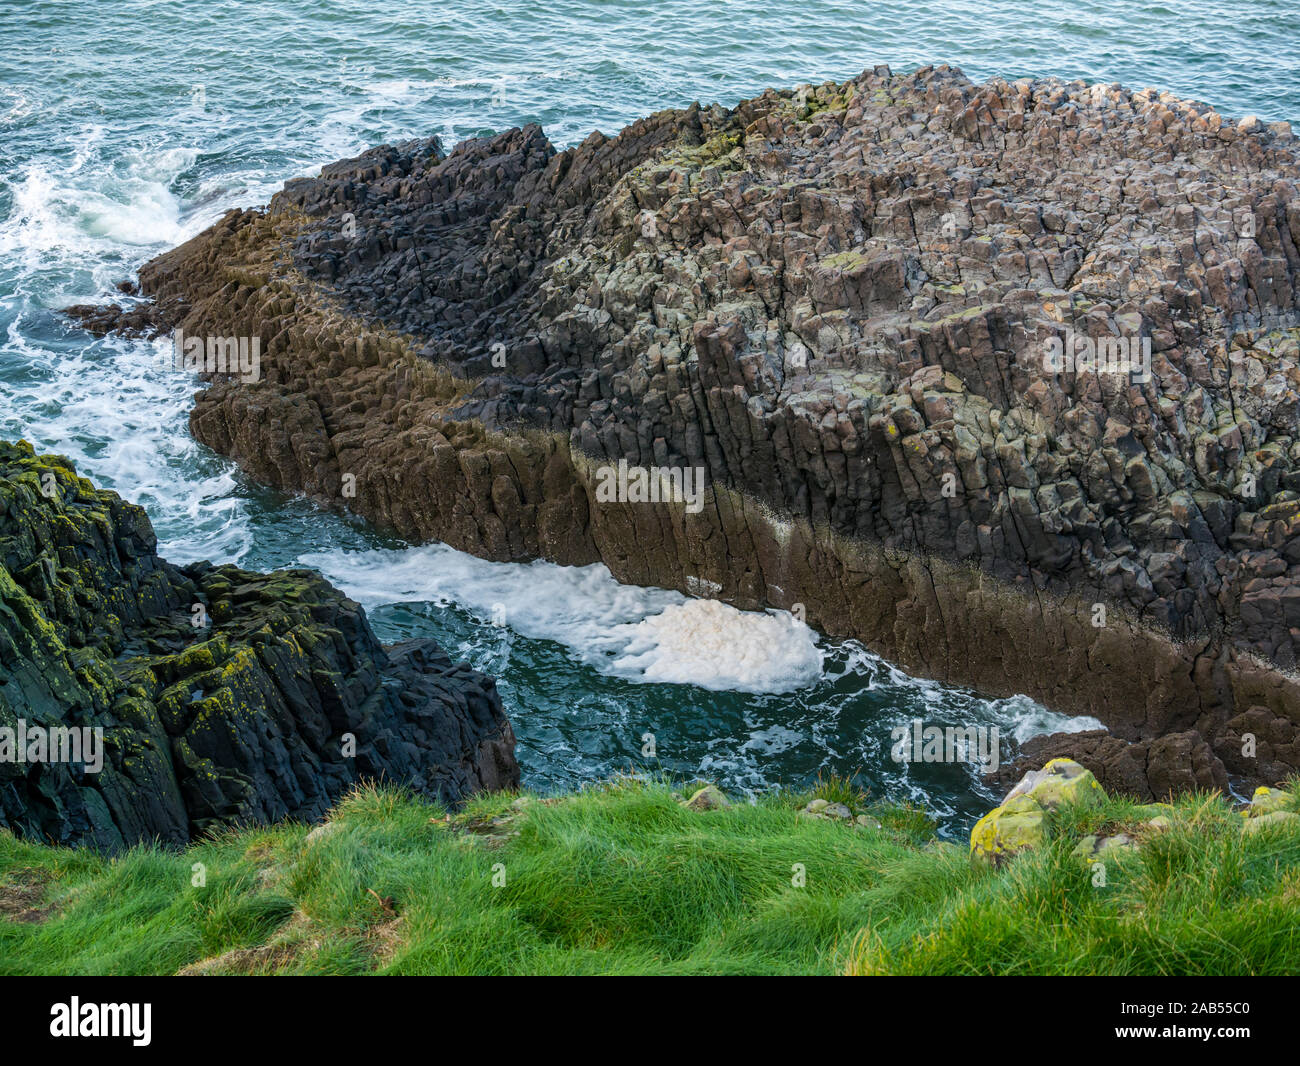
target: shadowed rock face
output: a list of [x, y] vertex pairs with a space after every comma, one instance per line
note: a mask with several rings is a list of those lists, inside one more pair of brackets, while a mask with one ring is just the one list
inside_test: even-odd
[[[233, 212], [205, 234], [145, 266], [139, 277], [158, 327], [261, 338], [262, 378], [256, 385], [219, 378], [195, 399], [193, 433], [264, 481], [347, 506], [414, 539], [436, 538], [488, 558], [607, 563], [619, 579], [713, 593], [745, 607], [804, 605], [809, 621], [831, 634], [855, 636], [914, 671], [999, 694], [1023, 691], [1060, 710], [1098, 715], [1123, 741], [1194, 732], [1223, 770], [1260, 782], [1300, 769], [1300, 688], [1292, 675], [1300, 646], [1300, 364], [1296, 340], [1300, 229], [1296, 141], [1285, 127], [1225, 121], [1210, 108], [1155, 93], [1050, 81], [974, 84], [949, 67], [895, 77], [882, 68], [844, 84], [765, 94], [738, 106], [665, 112], [558, 153], [535, 126], [463, 144], [446, 157], [433, 139], [383, 147], [287, 185], [265, 212]], [[702, 468], [712, 489], [704, 512], [600, 500], [594, 471], [618, 459], [639, 467]], [[1100, 353], [1102, 368], [1046, 362], [1060, 352]], [[1138, 363], [1138, 373], [1114, 373], [1116, 355]]]
[[[147, 840], [179, 845], [205, 831], [231, 825], [322, 817], [349, 786], [363, 779], [397, 781], [450, 804], [475, 791], [517, 785], [514, 738], [491, 680], [449, 659], [433, 641], [411, 641], [385, 649], [377, 642], [360, 607], [308, 570], [257, 574], [231, 566], [172, 566], [155, 555], [156, 540], [143, 510], [77, 476], [67, 459], [35, 456], [29, 445], [0, 443], [0, 729], [102, 728], [103, 762], [99, 772], [85, 772], [87, 764], [0, 758], [0, 824], [27, 838], [114, 850]], [[355, 737], [355, 754], [344, 752], [347, 733]]]

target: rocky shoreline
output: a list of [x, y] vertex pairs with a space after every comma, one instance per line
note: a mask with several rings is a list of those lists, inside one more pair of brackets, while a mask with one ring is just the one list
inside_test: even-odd
[[[356, 782], [383, 780], [453, 806], [475, 792], [518, 786], [513, 736], [492, 679], [452, 661], [432, 639], [381, 647], [360, 608], [311, 571], [291, 570], [265, 575], [205, 562], [178, 568], [157, 557], [154, 533], [143, 510], [79, 477], [68, 459], [36, 455], [31, 445], [0, 443], [0, 828], [41, 843], [76, 844], [114, 852], [141, 842], [179, 846], [219, 829], [289, 820], [319, 821]], [[75, 730], [75, 745], [53, 742]]]
[[[1300, 769], [1300, 351], [1300, 158], [1288, 127], [1226, 121], [1210, 108], [1157, 93], [1046, 80], [976, 84], [944, 66], [898, 76], [881, 67], [848, 82], [765, 94], [736, 106], [666, 111], [559, 153], [535, 126], [467, 142], [446, 155], [435, 139], [385, 146], [286, 185], [265, 211], [239, 211], [139, 271], [141, 304], [73, 310], [88, 326], [255, 340], [261, 357], [256, 377], [210, 373], [190, 418], [193, 435], [265, 483], [349, 509], [414, 541], [436, 539], [490, 560], [603, 561], [619, 580], [798, 611], [826, 634], [854, 637], [912, 672], [1101, 719], [1112, 736], [1056, 737], [1015, 769], [1070, 755], [1112, 787], [1160, 799], [1168, 788], [1272, 785]], [[599, 498], [599, 471], [621, 461], [640, 469], [703, 471], [705, 506]]]

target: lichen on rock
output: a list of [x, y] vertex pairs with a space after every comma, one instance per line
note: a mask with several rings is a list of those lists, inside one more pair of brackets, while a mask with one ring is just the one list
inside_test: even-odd
[[416, 640], [386, 648], [374, 637], [362, 609], [313, 572], [298, 569], [259, 575], [233, 566], [173, 566], [156, 555], [156, 539], [144, 511], [80, 477], [64, 457], [36, 455], [29, 443], [0, 443], [0, 731], [102, 730], [102, 764], [95, 772], [85, 757], [73, 762], [0, 749], [0, 826], [32, 839], [116, 850], [145, 840], [177, 845], [221, 827], [290, 819], [318, 821], [352, 784], [367, 779], [396, 782], [452, 805], [474, 791], [517, 785], [514, 738], [491, 679], [449, 659], [433, 640]]
[[1105, 792], [1092, 773], [1073, 760], [1062, 758], [1050, 760], [1040, 771], [1031, 771], [1016, 785], [1006, 797], [1007, 801], [1023, 795], [1029, 796], [1045, 808], [1052, 809], [1064, 803], [1083, 804], [1097, 803], [1105, 798]]
[[[1020, 852], [1042, 846], [1050, 839], [1049, 813], [1065, 805], [1094, 805], [1107, 799], [1105, 792], [1092, 774], [1079, 764], [1068, 759], [1060, 758], [1050, 761], [1041, 771], [1031, 771], [1008, 793], [1001, 804], [983, 816], [972, 829], [970, 840], [972, 858], [999, 866]], [[1080, 854], [1095, 854], [1099, 848], [1112, 846], [1094, 836], [1085, 838], [1075, 850]], [[1116, 847], [1126, 842], [1107, 838]]]
[[998, 866], [1022, 851], [1042, 846], [1049, 838], [1046, 811], [1038, 802], [1028, 795], [1022, 795], [1005, 802], [984, 815], [971, 831], [971, 856]]

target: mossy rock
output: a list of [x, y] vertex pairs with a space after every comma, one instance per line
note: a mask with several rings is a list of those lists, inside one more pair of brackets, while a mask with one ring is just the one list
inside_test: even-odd
[[1265, 787], [1258, 787], [1253, 795], [1250, 804], [1242, 813], [1244, 818], [1251, 819], [1260, 818], [1278, 812], [1293, 812], [1297, 806], [1296, 799], [1289, 793], [1281, 789]]
[[1276, 810], [1246, 820], [1243, 825], [1243, 831], [1251, 834], [1263, 831], [1293, 831], [1300, 830], [1300, 814], [1287, 810]]
[[[86, 728], [102, 739], [102, 758], [44, 763], [36, 774], [27, 763], [0, 762], [0, 827], [21, 837], [116, 851], [144, 841], [181, 846], [205, 831], [286, 818], [314, 822], [355, 783], [365, 778], [393, 779], [451, 805], [478, 789], [518, 784], [513, 735], [491, 681], [450, 660], [433, 641], [413, 641], [387, 650], [378, 643], [361, 609], [312, 571], [298, 570], [265, 575], [202, 563], [176, 567], [155, 555], [156, 539], [143, 510], [77, 476], [67, 459], [38, 456], [30, 444], [0, 442], [0, 728]], [[224, 604], [201, 629], [191, 625], [194, 604]]]
[[971, 831], [970, 848], [972, 858], [996, 865], [1000, 865], [1021, 851], [1042, 846], [1049, 839], [1045, 808], [1032, 796], [1022, 795], [1010, 799], [981, 818]]
[[1045, 808], [1054, 809], [1063, 804], [1083, 804], [1094, 805], [1102, 802], [1107, 798], [1104, 790], [1093, 774], [1075, 761], [1064, 758], [1050, 760], [1041, 770], [1028, 772], [1017, 785], [1008, 793], [1007, 800], [1028, 795]]
[[689, 799], [683, 801], [683, 806], [690, 810], [700, 812], [730, 808], [731, 804], [724, 794], [716, 786], [708, 785], [694, 792]]
[[1119, 833], [1114, 835], [1104, 836], [1091, 834], [1083, 837], [1070, 853], [1074, 856], [1089, 862], [1110, 860], [1124, 854], [1138, 850], [1138, 842], [1126, 833]]

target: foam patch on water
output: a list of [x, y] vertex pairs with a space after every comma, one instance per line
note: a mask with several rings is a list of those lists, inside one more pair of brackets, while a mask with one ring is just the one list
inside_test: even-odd
[[1003, 734], [1010, 737], [1018, 744], [1022, 744], [1031, 737], [1054, 733], [1073, 733], [1106, 728], [1100, 720], [1090, 716], [1070, 716], [1051, 711], [1024, 696], [1019, 696], [991, 702]]
[[81, 472], [146, 508], [159, 535], [161, 555], [181, 564], [203, 558], [238, 562], [250, 548], [244, 509], [231, 463], [209, 459], [204, 448], [187, 435], [187, 418], [197, 379], [163, 364], [160, 353], [168, 342], [150, 343], [111, 336], [55, 359], [25, 338], [21, 318], [9, 328], [5, 357], [27, 362], [30, 375], [7, 386], [14, 402], [14, 412], [0, 412], [0, 438], [25, 437], [43, 451], [70, 456]]
[[1001, 736], [1018, 745], [1035, 736], [1061, 732], [1079, 732], [1106, 728], [1098, 719], [1088, 716], [1074, 716], [1052, 711], [1025, 695], [989, 699], [966, 689], [946, 685], [938, 681], [912, 676], [852, 640], [841, 645], [835, 658], [828, 663], [828, 673], [855, 674], [866, 677], [866, 689], [884, 688], [899, 695], [890, 725], [902, 725], [920, 717], [926, 724], [945, 725], [983, 724], [998, 727]]
[[664, 608], [662, 612], [639, 622], [618, 627], [614, 636], [627, 638], [627, 649], [612, 663], [612, 669], [628, 677], [648, 682], [692, 684], [707, 688], [754, 692], [783, 693], [818, 679], [822, 673], [823, 655], [817, 645], [815, 632], [790, 614], [743, 612], [714, 600], [690, 600]]
[[404, 550], [304, 553], [299, 562], [318, 570], [368, 609], [394, 603], [454, 603], [532, 639], [555, 641], [605, 674], [635, 681], [695, 685], [708, 689], [763, 693], [786, 693], [818, 679], [822, 672], [823, 657], [815, 631], [785, 612], [745, 612], [718, 601], [689, 599], [676, 591], [620, 585], [602, 564], [571, 568], [543, 562], [508, 564], [486, 562], [440, 544]]

